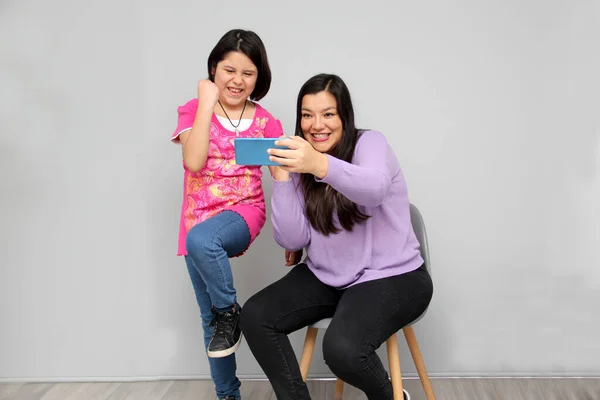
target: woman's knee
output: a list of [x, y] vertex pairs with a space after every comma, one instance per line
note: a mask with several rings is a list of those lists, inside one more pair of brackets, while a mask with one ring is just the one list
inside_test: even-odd
[[366, 359], [366, 355], [362, 353], [362, 346], [354, 341], [346, 334], [336, 334], [336, 332], [328, 329], [325, 333], [323, 340], [323, 354], [325, 362], [336, 376], [342, 378], [345, 376], [354, 374], [358, 372], [362, 369], [363, 363]]
[[272, 314], [270, 307], [273, 301], [265, 296], [264, 292], [258, 292], [247, 300], [242, 308], [240, 320], [240, 327], [246, 336], [251, 335], [256, 332], [268, 330], [270, 326], [274, 324], [274, 321], [270, 321], [270, 317]]

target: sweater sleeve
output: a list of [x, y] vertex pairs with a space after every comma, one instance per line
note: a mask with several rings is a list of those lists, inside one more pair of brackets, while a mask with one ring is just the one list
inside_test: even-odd
[[340, 193], [358, 205], [368, 207], [375, 207], [383, 203], [389, 191], [396, 168], [397, 161], [383, 134], [375, 131], [367, 131], [362, 133], [356, 146], [352, 164], [328, 155], [328, 174], [321, 181], [330, 185]]
[[302, 249], [307, 246], [310, 241], [310, 226], [304, 212], [304, 204], [300, 197], [302, 194], [297, 175], [291, 173], [291, 179], [287, 181], [274, 181], [271, 202], [271, 206], [272, 210], [271, 219], [274, 231], [274, 240], [282, 247], [291, 251], [296, 251]]

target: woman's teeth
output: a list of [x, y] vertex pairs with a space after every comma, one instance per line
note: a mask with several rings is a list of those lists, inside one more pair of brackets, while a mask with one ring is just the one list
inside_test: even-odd
[[312, 134], [312, 136], [318, 139], [321, 138], [326, 138], [330, 135], [327, 133], [323, 134]]

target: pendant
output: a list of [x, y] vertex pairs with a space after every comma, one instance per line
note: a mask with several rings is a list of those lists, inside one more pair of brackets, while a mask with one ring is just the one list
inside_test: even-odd
[[239, 136], [239, 131], [236, 127], [235, 130], [236, 136]]

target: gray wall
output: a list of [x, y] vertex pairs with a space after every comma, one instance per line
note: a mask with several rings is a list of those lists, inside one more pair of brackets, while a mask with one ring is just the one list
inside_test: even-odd
[[[295, 97], [301, 84], [315, 72], [340, 73], [351, 88], [360, 126], [382, 130], [397, 153], [407, 177], [411, 200], [421, 208], [429, 228], [436, 290], [428, 316], [415, 328], [429, 369], [435, 376], [496, 375], [599, 375], [600, 234], [600, 61], [598, 49], [600, 10], [598, 1], [551, 1], [365, 2], [350, 8], [342, 1], [306, 1], [286, 4], [280, 1], [231, 2], [231, 7], [197, 1], [104, 1], [1, 1], [0, 6], [0, 191], [0, 379], [87, 379], [207, 376], [208, 366], [202, 350], [199, 317], [183, 260], [175, 256], [182, 183], [180, 150], [168, 141], [176, 123], [176, 107], [195, 95], [196, 82], [205, 76], [206, 57], [220, 36], [231, 27], [253, 28], [266, 42], [274, 75], [272, 90], [261, 103], [281, 119], [288, 134], [293, 130]], [[233, 262], [240, 301], [285, 274], [282, 251], [273, 241], [270, 223], [246, 256]], [[264, 376], [245, 345], [238, 351], [240, 377]], [[330, 375], [318, 349], [310, 372], [315, 376]], [[401, 340], [402, 367], [408, 375], [416, 371]], [[291, 336], [299, 352], [304, 331]]]

